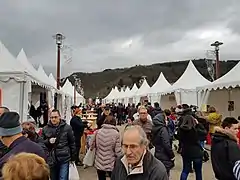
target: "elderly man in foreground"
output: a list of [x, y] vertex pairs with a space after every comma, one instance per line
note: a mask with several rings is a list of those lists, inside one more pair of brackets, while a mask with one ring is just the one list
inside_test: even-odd
[[163, 164], [158, 160], [147, 150], [148, 144], [148, 140], [146, 134], [140, 126], [128, 126], [125, 130], [123, 136], [122, 143], [122, 147], [124, 154], [123, 156], [116, 160], [115, 166], [113, 172], [112, 170], [112, 175], [111, 180], [122, 180], [126, 179], [137, 180], [167, 180], [169, 179], [165, 168]]

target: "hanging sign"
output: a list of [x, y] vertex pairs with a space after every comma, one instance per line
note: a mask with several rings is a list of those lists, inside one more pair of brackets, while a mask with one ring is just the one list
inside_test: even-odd
[[228, 101], [228, 110], [229, 112], [234, 111], [234, 101]]

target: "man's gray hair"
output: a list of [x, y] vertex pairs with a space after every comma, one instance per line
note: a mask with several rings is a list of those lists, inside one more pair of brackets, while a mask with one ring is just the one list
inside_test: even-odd
[[3, 109], [5, 113], [6, 112], [9, 112], [10, 111], [9, 108], [8, 108], [4, 106], [0, 106], [0, 109]]
[[127, 126], [124, 131], [124, 133], [131, 130], [137, 130], [139, 132], [140, 140], [140, 145], [143, 145], [148, 146], [149, 142], [149, 141], [146, 134], [141, 126], [137, 125], [129, 125], [131, 126]]

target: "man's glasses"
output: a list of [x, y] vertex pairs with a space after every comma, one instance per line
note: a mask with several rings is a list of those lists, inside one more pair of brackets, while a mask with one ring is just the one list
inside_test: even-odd
[[50, 119], [57, 119], [59, 117], [57, 116], [51, 116]]

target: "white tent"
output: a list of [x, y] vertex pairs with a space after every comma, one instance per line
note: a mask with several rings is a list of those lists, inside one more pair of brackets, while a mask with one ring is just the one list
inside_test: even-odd
[[76, 105], [79, 105], [80, 103], [83, 104], [85, 103], [85, 99], [82, 95], [77, 92], [76, 93]]
[[126, 88], [123, 96], [124, 100], [124, 104], [127, 105], [129, 103], [128, 99], [130, 92], [130, 88], [127, 86]]
[[74, 97], [74, 88], [68, 79], [67, 79], [62, 88], [61, 89], [64, 93], [72, 97]]
[[138, 88], [135, 82], [129, 93], [128, 92], [128, 96], [126, 98], [128, 99], [128, 103], [136, 103], [136, 99], [134, 97], [137, 91], [138, 91]]
[[124, 98], [129, 97], [130, 89], [128, 86], [126, 88], [123, 96]]
[[196, 88], [200, 86], [203, 86], [211, 84], [211, 82], [209, 81], [200, 74], [192, 62], [193, 61], [189, 61], [189, 63], [186, 69], [180, 78], [167, 90], [162, 94], [166, 94], [174, 92], [175, 93], [176, 101], [177, 104], [182, 104], [184, 103], [192, 105], [201, 105], [200, 99], [201, 99], [200, 95], [197, 94]]
[[23, 121], [27, 120], [28, 108], [28, 93], [31, 82], [32, 81], [36, 81], [38, 80], [31, 76], [31, 75], [27, 73], [23, 65], [14, 58], [14, 57], [2, 43], [0, 41], [0, 60], [1, 64], [0, 69], [0, 105], [8, 107], [10, 110], [15, 111], [19, 113], [22, 121]]
[[61, 87], [61, 91], [65, 94], [64, 103], [63, 101], [64, 106], [62, 107], [64, 107], [63, 114], [64, 118], [68, 121], [66, 122], [69, 123], [71, 115], [71, 111], [70, 107], [74, 104], [74, 88], [71, 83], [70, 83], [68, 79], [67, 79], [62, 88]]
[[43, 68], [41, 64], [40, 64], [37, 70], [39, 74], [46, 84], [47, 84], [52, 87], [53, 87], [49, 78]]
[[117, 98], [118, 100], [119, 95], [119, 91], [117, 86], [114, 87], [116, 88], [113, 88], [111, 92], [109, 94], [105, 99], [106, 99], [106, 103], [112, 102], [116, 102]]
[[138, 90], [138, 88], [136, 84], [135, 82], [132, 88], [128, 94], [127, 98], [128, 97], [130, 98], [133, 97], [135, 95]]
[[57, 85], [57, 83], [52, 73], [50, 73], [49, 76], [50, 81], [53, 87], [56, 87]]
[[158, 79], [157, 80], [151, 88], [149, 92], [150, 100], [152, 102], [160, 102], [161, 98], [161, 93], [165, 91], [171, 87], [171, 85], [166, 79], [163, 73], [161, 72]]
[[200, 86], [196, 89], [201, 90], [214, 90], [226, 88], [232, 87], [234, 88], [238, 86], [240, 86], [240, 78], [239, 74], [240, 70], [240, 62], [232, 68], [229, 72], [213, 82], [207, 85], [203, 86]]
[[[239, 89], [240, 83], [240, 78], [239, 74], [240, 70], [240, 63], [239, 63], [232, 68], [228, 73], [206, 86], [196, 88], [204, 94], [204, 98], [203, 100], [204, 104], [208, 104], [215, 107], [224, 117], [227, 116], [232, 116], [237, 117], [239, 116], [240, 106], [240, 87]], [[232, 111], [228, 111], [228, 102], [230, 102], [231, 101], [235, 102], [234, 103], [234, 110]]]
[[33, 66], [29, 61], [26, 55], [26, 54], [22, 48], [17, 57], [17, 59], [23, 66], [25, 71], [29, 73], [30, 75], [36, 79], [38, 80], [33, 83], [35, 83], [39, 85], [45, 87], [49, 87], [47, 88], [51, 87], [45, 83], [45, 79], [43, 79], [41, 75], [39, 73]]
[[148, 84], [146, 79], [145, 78], [141, 86], [137, 91], [135, 95], [133, 96], [135, 103], [141, 102], [140, 101], [143, 96], [144, 97], [148, 96], [148, 94], [151, 88]]
[[108, 98], [112, 96], [111, 94], [113, 93], [114, 89], [114, 88], [112, 88], [108, 95], [102, 100], [110, 99]]
[[117, 102], [122, 103], [124, 103], [124, 99], [125, 93], [124, 88], [120, 88], [122, 89], [120, 90], [118, 95], [117, 98]]
[[149, 93], [150, 89], [151, 88], [147, 82], [147, 81], [145, 78], [141, 86], [137, 91], [135, 95], [136, 96], [141, 96], [139, 97], [144, 96], [145, 96]]

